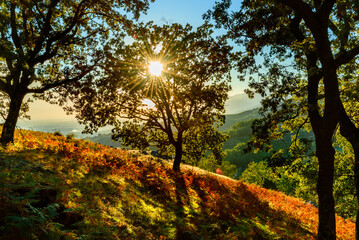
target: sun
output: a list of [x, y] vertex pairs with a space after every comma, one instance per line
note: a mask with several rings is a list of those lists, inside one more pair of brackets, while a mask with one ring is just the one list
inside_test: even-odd
[[159, 76], [161, 75], [163, 68], [163, 64], [162, 64], [158, 61], [151, 61], [149, 65], [149, 70], [152, 75]]

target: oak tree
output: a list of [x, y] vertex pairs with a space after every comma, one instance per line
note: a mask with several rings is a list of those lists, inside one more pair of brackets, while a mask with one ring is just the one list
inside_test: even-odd
[[99, 82], [95, 86], [96, 92], [80, 96], [74, 107], [78, 117], [87, 125], [87, 130], [91, 131], [108, 124], [116, 126], [113, 131], [115, 139], [121, 138], [124, 143], [135, 148], [143, 149], [154, 144], [159, 148], [160, 152], [175, 155], [173, 169], [179, 171], [182, 158], [186, 158], [190, 161], [203, 156], [207, 150], [212, 151], [220, 162], [221, 156], [221, 144], [226, 138], [215, 129], [215, 124], [219, 124], [223, 121], [224, 105], [228, 97], [230, 76], [229, 71], [231, 66], [229, 56], [230, 48], [223, 39], [216, 40], [211, 35], [210, 26], [203, 26], [193, 30], [190, 25], [182, 26], [177, 24], [158, 26], [150, 22], [142, 25], [134, 30], [135, 37], [132, 42], [118, 46], [116, 51], [110, 51], [106, 53], [111, 60], [102, 67], [107, 76], [107, 81]]
[[[319, 163], [319, 172], [317, 186], [317, 190], [319, 198], [319, 222], [318, 239], [336, 239], [335, 226], [334, 199], [332, 193], [333, 189], [334, 157], [335, 151], [332, 145], [332, 140], [339, 123], [341, 132], [352, 144], [355, 152], [359, 150], [356, 122], [350, 118], [342, 102], [343, 97], [339, 89], [340, 70], [350, 64], [356, 65], [356, 57], [359, 53], [359, 44], [357, 36], [359, 15], [358, 14], [358, 1], [340, 1], [328, 0], [304, 1], [300, 0], [276, 1], [243, 1], [241, 9], [236, 12], [229, 12], [230, 1], [224, 0], [216, 4], [215, 8], [206, 16], [214, 18], [219, 26], [225, 27], [228, 31], [227, 36], [245, 47], [246, 52], [237, 54], [238, 70], [242, 72], [253, 73], [257, 72], [259, 77], [250, 81], [254, 90], [264, 95], [269, 93], [271, 98], [267, 98], [263, 103], [267, 104], [264, 109], [275, 111], [270, 116], [278, 116], [277, 120], [286, 120], [301, 115], [303, 108], [308, 115], [311, 126], [315, 135], [316, 153]], [[268, 137], [268, 128], [275, 127], [272, 120], [260, 125], [264, 133], [264, 137]], [[299, 95], [303, 102], [296, 102], [290, 99], [291, 95]], [[257, 55], [265, 56], [263, 64], [258, 63]], [[355, 175], [358, 180], [359, 167], [355, 167]], [[357, 193], [359, 193], [359, 181], [356, 179]], [[354, 81], [354, 79], [342, 79], [346, 81]], [[356, 237], [358, 238], [358, 220]], [[261, 64], [266, 70], [261, 70]]]
[[[149, 0], [135, 0], [131, 1], [113, 0], [106, 1], [94, 0], [76, 0], [72, 1], [62, 0], [0, 0], [0, 90], [3, 97], [1, 105], [9, 105], [8, 110], [4, 111], [7, 115], [2, 129], [1, 144], [5, 145], [13, 140], [14, 131], [25, 96], [29, 94], [36, 94], [36, 98], [48, 100], [46, 101], [64, 103], [57, 99], [59, 88], [67, 85], [76, 83], [81, 84], [82, 80], [88, 77], [105, 59], [102, 49], [109, 37], [123, 38], [121, 34], [122, 28], [131, 26], [128, 15], [132, 14], [135, 19], [148, 8]], [[62, 89], [62, 93], [67, 92]]]

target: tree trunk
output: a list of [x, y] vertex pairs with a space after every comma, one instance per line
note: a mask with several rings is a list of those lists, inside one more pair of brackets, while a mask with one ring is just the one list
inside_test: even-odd
[[178, 171], [179, 173], [180, 169], [180, 165], [183, 153], [182, 144], [182, 142], [177, 142], [175, 146], [175, 159], [173, 165], [173, 169], [174, 171]]
[[2, 129], [2, 132], [0, 140], [1, 145], [5, 146], [9, 143], [14, 141], [14, 133], [17, 122], [19, 116], [21, 105], [25, 95], [15, 95], [11, 97], [10, 105], [8, 114]]
[[[336, 112], [339, 106], [336, 101], [338, 94], [336, 91], [336, 86], [335, 82], [336, 78], [335, 72], [325, 76], [325, 101], [324, 116], [320, 115], [318, 103], [318, 91], [321, 75], [312, 74], [308, 76], [308, 111], [310, 120], [315, 137], [316, 153], [319, 163], [319, 170], [317, 184], [317, 191], [319, 199], [319, 215], [318, 238], [320, 240], [336, 240], [336, 228], [334, 202], [333, 192], [334, 172], [334, 159], [335, 151], [332, 145], [332, 138], [335, 132], [336, 127], [339, 122], [339, 120]], [[308, 55], [308, 73], [311, 67], [316, 68], [316, 61], [317, 59], [315, 55]]]
[[334, 159], [335, 151], [332, 145], [331, 138], [327, 138], [316, 141], [317, 153], [319, 164], [319, 171], [317, 185], [317, 191], [319, 199], [319, 220], [318, 239], [321, 240], [336, 240], [336, 226], [334, 204], [333, 190], [334, 172]]

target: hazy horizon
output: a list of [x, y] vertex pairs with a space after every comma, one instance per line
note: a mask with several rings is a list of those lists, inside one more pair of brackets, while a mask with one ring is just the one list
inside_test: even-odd
[[[17, 126], [24, 129], [28, 129], [32, 130], [39, 131], [51, 132], [60, 131], [64, 134], [74, 133], [78, 136], [86, 136], [80, 133], [83, 129], [83, 125], [78, 124], [76, 119], [74, 115], [67, 115], [64, 110], [60, 106], [48, 103], [44, 101], [38, 101], [30, 104], [30, 108], [28, 114], [31, 118], [31, 120], [23, 119], [19, 119]], [[226, 108], [226, 114], [235, 114], [258, 107], [260, 100], [258, 96], [253, 99], [249, 99], [245, 93], [241, 93], [230, 96], [225, 106]], [[96, 135], [102, 132], [109, 132], [111, 128], [107, 127], [102, 129], [94, 135]]]

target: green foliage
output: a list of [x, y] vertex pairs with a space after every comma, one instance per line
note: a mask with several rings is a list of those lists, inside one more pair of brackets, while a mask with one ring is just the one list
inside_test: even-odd
[[[115, 49], [107, 49], [106, 53], [111, 60], [104, 64], [103, 70], [107, 75], [107, 81], [95, 82], [95, 91], [86, 93], [86, 95], [78, 95], [79, 100], [76, 106], [80, 118], [87, 124], [86, 131], [94, 131], [105, 124], [115, 125], [114, 134], [114, 139], [121, 138], [124, 145], [144, 149], [151, 145], [157, 146], [161, 154], [176, 155], [180, 161], [182, 157], [189, 162], [196, 162], [209, 150], [220, 160], [221, 142], [225, 140], [224, 136], [215, 129], [213, 125], [221, 125], [223, 118], [225, 102], [228, 96], [230, 76], [229, 71], [231, 67], [230, 63], [229, 54], [231, 47], [221, 39], [216, 40], [211, 35], [210, 26], [204, 25], [194, 30], [190, 25], [182, 26], [177, 24], [158, 26], [150, 22], [136, 27], [137, 38], [129, 45], [117, 44]], [[158, 77], [149, 71], [150, 61], [160, 61], [163, 65], [163, 72]], [[131, 119], [121, 126], [120, 122], [122, 118]]]
[[277, 167], [273, 168], [269, 167], [266, 161], [255, 163], [253, 162], [249, 164], [247, 169], [244, 171], [240, 177], [241, 180], [259, 185], [265, 188], [274, 189], [295, 197], [301, 198], [309, 202], [312, 202], [318, 205], [318, 200], [316, 194], [316, 178], [318, 170], [317, 161], [313, 161], [309, 159], [298, 159], [288, 166]]
[[[131, 28], [133, 22], [128, 17], [128, 13], [133, 13], [133, 19], [138, 19], [140, 13], [147, 11], [150, 0], [122, 1], [68, 1], [64, 0], [54, 1], [38, 0], [40, 1], [2, 1], [0, 5], [0, 109], [0, 116], [6, 119], [0, 142], [5, 145], [13, 140], [14, 128], [19, 117], [25, 116], [28, 109], [28, 101], [24, 101], [26, 94], [32, 94], [36, 98], [63, 105], [69, 104], [72, 95], [82, 94], [87, 91], [91, 91], [90, 86], [91, 81], [99, 81], [103, 73], [99, 70], [99, 66], [106, 62], [103, 47], [110, 48], [113, 41], [118, 42], [123, 41], [125, 35], [124, 28]], [[66, 109], [71, 113], [71, 107]]]
[[232, 125], [229, 130], [225, 131], [225, 132], [229, 137], [224, 146], [225, 149], [229, 149], [234, 147], [238, 144], [240, 143], [247, 142], [252, 132], [251, 125], [254, 120], [255, 119], [248, 119], [250, 120], [240, 121]]
[[335, 175], [336, 181], [334, 184], [334, 196], [336, 200], [336, 211], [342, 216], [346, 218], [356, 219], [357, 213], [358, 199], [356, 198], [356, 194], [354, 174], [354, 167], [355, 163], [353, 150], [349, 142], [345, 140], [345, 138], [337, 134], [336, 140], [336, 146], [342, 150], [336, 153], [335, 171]]
[[[313, 143], [313, 133], [302, 130], [297, 131], [294, 127], [294, 122], [292, 126], [283, 125], [280, 129], [276, 129], [280, 134], [280, 138], [271, 141], [265, 143], [270, 145], [265, 149], [269, 152], [258, 150], [260, 149], [248, 151], [247, 143], [250, 139], [250, 136], [252, 132], [252, 124], [254, 120], [250, 118], [246, 120], [247, 115], [245, 111], [244, 115], [238, 114], [239, 118], [244, 120], [238, 122], [231, 126], [231, 128], [224, 132], [229, 136], [228, 140], [224, 143], [223, 148], [225, 151], [225, 155], [224, 159], [237, 166], [240, 172], [245, 170], [250, 162], [259, 162], [265, 160], [268, 162], [269, 166], [280, 166], [292, 163], [291, 162], [292, 156], [312, 156], [314, 148]], [[253, 110], [250, 112], [254, 113], [257, 110]], [[279, 132], [284, 130], [284, 134]], [[259, 143], [256, 139], [256, 144]]]
[[[242, 1], [240, 8], [236, 11], [230, 11], [231, 0], [223, 0], [216, 3], [213, 9], [204, 16], [208, 21], [215, 20], [217, 27], [223, 27], [226, 31], [223, 37], [230, 39], [244, 48], [235, 53], [233, 58], [236, 63], [237, 69], [242, 75], [242, 80], [249, 78], [249, 89], [245, 91], [251, 96], [256, 92], [263, 97], [261, 110], [263, 118], [253, 122], [253, 137], [249, 143], [249, 149], [262, 149], [269, 150], [273, 139], [280, 139], [283, 135], [283, 130], [287, 127], [292, 130], [304, 128], [308, 130], [312, 128], [315, 135], [316, 153], [321, 170], [318, 179], [318, 192], [322, 201], [319, 206], [322, 214], [320, 226], [318, 232], [324, 234], [319, 239], [335, 239], [335, 217], [331, 202], [333, 202], [332, 190], [334, 173], [335, 149], [331, 146], [339, 124], [341, 133], [350, 143], [355, 150], [354, 158], [357, 170], [359, 163], [358, 149], [359, 143], [359, 133], [357, 114], [357, 101], [350, 92], [356, 93], [358, 60], [358, 5], [358, 1], [264, 1], [260, 0], [248, 1]], [[301, 141], [303, 147], [289, 149], [290, 154], [298, 155], [306, 152], [310, 142]], [[359, 177], [358, 171], [354, 171], [357, 185]], [[277, 160], [283, 161], [286, 157], [278, 156]], [[359, 239], [359, 228], [355, 237]], [[352, 189], [351, 185], [348, 190]]]
[[225, 160], [224, 160], [219, 164], [218, 162], [212, 154], [207, 157], [203, 157], [201, 160], [200, 158], [199, 162], [195, 165], [202, 169], [206, 170], [210, 172], [216, 173], [216, 170], [219, 169], [223, 172], [223, 175], [233, 178], [235, 177], [237, 172], [237, 168], [236, 165], [232, 164], [229, 162]]
[[244, 181], [249, 183], [253, 183], [258, 185], [269, 189], [274, 188], [275, 190], [275, 175], [271, 169], [267, 166], [266, 162], [260, 162], [258, 163], [253, 162], [249, 163], [248, 167], [241, 175], [240, 179]]
[[204, 123], [199, 127], [187, 132], [184, 137], [184, 154], [183, 158], [185, 162], [190, 163], [196, 165], [204, 156], [207, 151], [211, 151], [211, 155], [210, 155], [217, 164], [221, 165], [223, 157], [222, 148], [225, 141], [227, 140], [228, 136], [222, 133], [215, 129], [211, 123]]
[[[318, 170], [318, 161], [316, 157], [303, 157], [286, 161], [286, 164], [273, 164], [273, 160], [278, 157], [279, 152], [266, 160], [258, 163], [254, 162], [249, 163], [248, 168], [244, 170], [240, 176], [240, 179], [249, 183], [253, 183], [266, 188], [275, 189], [288, 195], [301, 198], [318, 206], [318, 198], [316, 192], [316, 185]], [[340, 216], [354, 220], [356, 217], [356, 212], [357, 200], [355, 196], [355, 188], [353, 172], [354, 162], [354, 158], [349, 145], [342, 137], [338, 136], [339, 141], [337, 144], [343, 146], [343, 152], [336, 154], [335, 182], [333, 191], [335, 202], [335, 207], [336, 213]]]
[[129, 146], [134, 149], [138, 149], [143, 151], [149, 147], [149, 143], [148, 134], [145, 128], [142, 126], [138, 124], [129, 121], [122, 123], [122, 126], [118, 125], [114, 128], [112, 132], [113, 132], [112, 138], [115, 142], [120, 140], [123, 145], [128, 146]]

